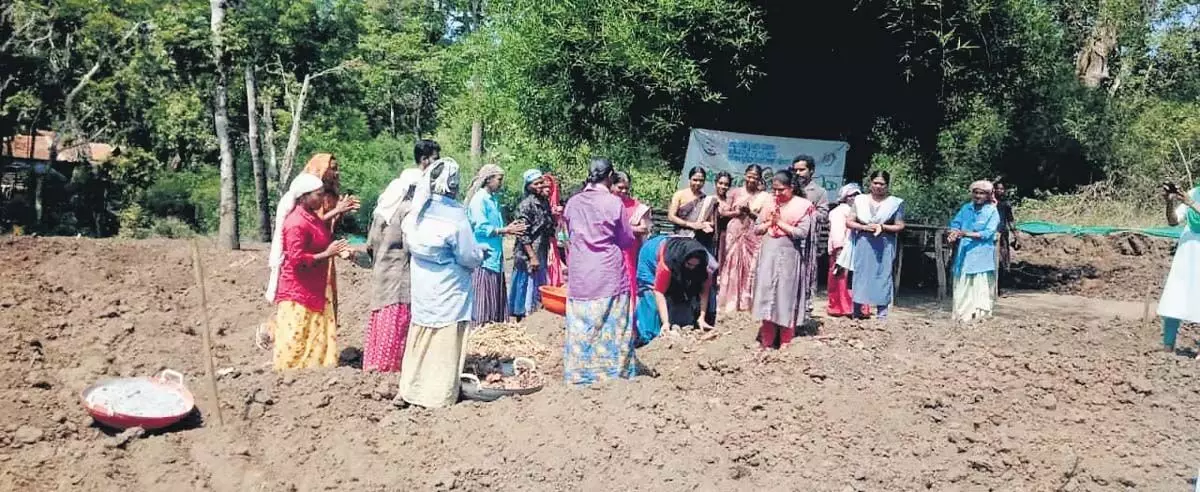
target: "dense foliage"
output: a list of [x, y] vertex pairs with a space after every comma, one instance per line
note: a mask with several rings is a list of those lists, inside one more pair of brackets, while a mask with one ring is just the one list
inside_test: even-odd
[[[633, 174], [636, 194], [661, 206], [674, 186], [689, 127], [721, 128], [767, 73], [804, 60], [765, 58], [770, 26], [803, 26], [803, 11], [770, 23], [788, 9], [746, 0], [226, 0], [223, 32], [229, 115], [240, 185], [237, 199], [242, 235], [252, 237], [258, 226], [248, 134], [253, 110], [271, 197], [318, 149], [339, 155], [345, 188], [364, 197], [364, 211], [345, 227], [361, 228], [378, 193], [410, 158], [413, 139], [433, 137], [470, 170], [481, 161], [499, 162], [510, 173], [509, 194], [519, 193], [516, 175], [535, 166], [578, 180], [588, 155], [606, 154]], [[972, 179], [1001, 174], [1027, 197], [1072, 191], [1082, 184], [1105, 182], [1088, 200], [1147, 200], [1162, 178], [1183, 182], [1200, 173], [1190, 165], [1200, 149], [1200, 47], [1196, 3], [1177, 0], [866, 0], [792, 9], [844, 9], [850, 40], [871, 40], [889, 53], [898, 82], [918, 102], [899, 111], [876, 111], [873, 123], [837, 131], [846, 138], [870, 140], [871, 155], [859, 154], [852, 176], [868, 167], [892, 170], [896, 192], [910, 200], [910, 214], [922, 220], [943, 220]], [[9, 0], [0, 13], [0, 129], [7, 135], [54, 129], [64, 141], [108, 142], [122, 147], [121, 157], [72, 175], [65, 194], [49, 196], [42, 231], [101, 235], [177, 234], [183, 224], [208, 233], [219, 223], [220, 179], [213, 113], [218, 67], [211, 48], [210, 3], [197, 0]], [[472, 160], [472, 128], [482, 129], [482, 156]], [[779, 98], [823, 98], [822, 93], [772, 93]], [[246, 101], [249, 82], [256, 86], [255, 100]]]

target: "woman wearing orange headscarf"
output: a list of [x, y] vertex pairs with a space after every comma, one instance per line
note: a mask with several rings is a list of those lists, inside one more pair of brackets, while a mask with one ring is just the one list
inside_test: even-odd
[[[318, 212], [318, 216], [327, 222], [331, 231], [335, 230], [339, 218], [346, 213], [352, 213], [358, 210], [360, 205], [358, 197], [340, 195], [340, 174], [336, 157], [329, 153], [318, 153], [312, 156], [304, 168], [303, 172], [321, 177], [325, 187], [325, 202]], [[338, 312], [337, 282], [335, 262], [331, 261], [328, 266], [328, 273], [329, 283], [327, 289], [327, 297], [332, 304], [335, 326]]]
[[[336, 157], [329, 153], [317, 153], [310, 159], [301, 173], [319, 177], [323, 185], [323, 201], [313, 211], [316, 218], [325, 223], [331, 233], [335, 230], [337, 221], [343, 214], [356, 212], [361, 205], [357, 196], [339, 196], [340, 178]], [[328, 261], [328, 284], [326, 290], [326, 299], [330, 304], [332, 316], [331, 323], [336, 329], [338, 306], [335, 261]], [[267, 342], [273, 342], [277, 337], [276, 330], [278, 326], [273, 318], [261, 326], [256, 340], [260, 347], [267, 348]]]

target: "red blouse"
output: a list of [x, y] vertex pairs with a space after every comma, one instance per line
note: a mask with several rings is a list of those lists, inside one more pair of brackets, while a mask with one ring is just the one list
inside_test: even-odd
[[[666, 294], [671, 282], [671, 271], [665, 261], [665, 254], [667, 241], [662, 241], [662, 245], [658, 249], [653, 288], [653, 290], [659, 293]], [[705, 283], [710, 283], [714, 279], [713, 275], [716, 271], [718, 266], [713, 261], [710, 254], [707, 266], [707, 271], [709, 275]]]
[[669, 268], [665, 262], [665, 252], [667, 241], [663, 241], [657, 254], [657, 263], [655, 271], [655, 278], [653, 287], [655, 292], [666, 294], [669, 287], [671, 279], [670, 275], [671, 273]]
[[295, 302], [314, 312], [324, 312], [326, 305], [326, 288], [328, 284], [329, 263], [332, 259], [316, 260], [314, 256], [325, 251], [332, 242], [332, 234], [327, 225], [314, 214], [301, 206], [297, 206], [285, 219], [282, 232], [283, 248], [283, 260], [280, 270], [275, 302], [288, 301]]

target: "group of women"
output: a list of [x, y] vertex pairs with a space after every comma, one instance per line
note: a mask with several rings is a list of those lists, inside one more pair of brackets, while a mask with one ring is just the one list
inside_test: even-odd
[[[793, 168], [763, 177], [763, 168], [754, 164], [745, 169], [743, 185], [735, 188], [732, 175], [720, 172], [714, 179], [715, 195], [702, 191], [709, 176], [702, 167], [689, 170], [689, 186], [675, 193], [668, 206], [667, 219], [675, 226], [675, 234], [646, 238], [649, 227], [649, 208], [631, 197], [629, 176], [615, 172], [611, 188], [623, 204], [624, 220], [634, 234], [633, 242], [621, 245], [633, 297], [635, 347], [647, 344], [665, 330], [712, 329], [717, 312], [750, 311], [761, 323], [757, 341], [766, 349], [788, 344], [808, 319], [816, 288], [818, 237], [828, 219], [832, 233], [829, 245], [832, 258], [842, 257], [846, 266], [830, 269], [830, 315], [867, 317], [874, 304], [884, 317], [892, 294], [892, 264], [896, 251], [896, 234], [904, 228], [902, 200], [888, 195], [888, 173], [874, 173], [870, 195], [860, 196], [856, 184], [843, 188], [836, 213], [828, 213], [824, 191], [815, 192], [812, 177], [813, 158], [799, 155]], [[854, 277], [857, 294], [851, 302], [850, 270], [862, 272]], [[850, 262], [854, 251], [861, 251], [856, 262]]]
[[[294, 180], [279, 202], [269, 262], [271, 269], [266, 298], [278, 306], [274, 318], [259, 332], [260, 346], [273, 341], [274, 367], [279, 370], [335, 366], [337, 362], [337, 292], [334, 256], [370, 269], [373, 287], [368, 324], [364, 333], [363, 370], [401, 373], [397, 402], [428, 407], [444, 407], [457, 401], [469, 327], [505, 321], [510, 314], [519, 318], [540, 308], [539, 286], [550, 284], [560, 285], [566, 277], [555, 231], [562, 228], [562, 207], [549, 204], [559, 196], [555, 178], [534, 169], [524, 173], [525, 197], [517, 207], [518, 219], [506, 225], [497, 196], [505, 177], [499, 167], [485, 164], [464, 190], [456, 161], [441, 158], [439, 144], [425, 139], [414, 146], [415, 168], [405, 170], [380, 193], [364, 247], [352, 247], [344, 240], [333, 240], [332, 232], [339, 218], [360, 208], [358, 198], [340, 195], [336, 157], [318, 153]], [[516, 237], [512, 291], [505, 286], [503, 237]], [[465, 205], [457, 199], [465, 191]]]
[[[485, 165], [463, 190], [456, 161], [441, 158], [438, 144], [424, 139], [414, 146], [415, 168], [405, 170], [379, 195], [364, 247], [355, 248], [331, 235], [337, 220], [360, 207], [357, 198], [340, 195], [336, 157], [326, 154], [315, 155], [280, 200], [271, 250], [267, 298], [278, 305], [273, 325], [265, 337], [274, 340], [274, 366], [279, 370], [336, 365], [337, 288], [333, 257], [340, 257], [372, 270], [371, 312], [364, 337], [364, 370], [401, 373], [397, 401], [428, 407], [442, 407], [456, 402], [469, 328], [524, 317], [540, 308], [539, 286], [566, 284], [564, 379], [573, 385], [634, 376], [639, 369], [634, 351], [667, 330], [697, 328], [710, 335], [716, 312], [749, 311], [762, 323], [757, 337], [764, 349], [788, 344], [806, 321], [816, 283], [819, 231], [827, 219], [830, 229], [829, 313], [833, 315], [885, 318], [892, 298], [892, 266], [897, 250], [896, 236], [904, 227], [903, 200], [888, 194], [890, 176], [885, 172], [871, 173], [867, 195], [854, 184], [841, 188], [835, 209], [827, 213], [811, 200], [811, 158], [796, 158], [802, 165], [764, 177], [760, 166], [747, 167], [741, 187], [726, 172], [717, 175], [715, 196], [704, 194], [705, 170], [692, 169], [690, 186], [674, 195], [667, 212], [676, 232], [651, 237], [651, 209], [631, 196], [632, 180], [605, 158], [592, 158], [584, 187], [560, 206], [558, 182], [535, 168], [521, 175], [524, 191], [512, 223], [505, 222], [499, 197], [505, 173], [498, 166]], [[986, 258], [998, 215], [988, 182], [981, 182], [952, 225], [951, 239], [960, 243], [956, 282], [966, 296], [955, 307], [974, 318], [990, 313], [990, 298], [979, 293], [996, 283]], [[504, 276], [503, 238], [512, 235], [515, 243], [511, 290]]]

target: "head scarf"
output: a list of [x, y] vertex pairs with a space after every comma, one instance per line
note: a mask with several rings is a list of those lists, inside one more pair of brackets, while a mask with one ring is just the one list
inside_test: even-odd
[[504, 173], [503, 169], [494, 164], [484, 164], [479, 170], [469, 186], [465, 202], [469, 204], [476, 191], [482, 188], [488, 179], [497, 176], [502, 176]]
[[[457, 189], [459, 166], [457, 162], [451, 158], [442, 158], [429, 165], [422, 174], [421, 178], [417, 183], [409, 210], [402, 222], [402, 231], [406, 237], [412, 236], [415, 232], [421, 215], [428, 206], [433, 194], [446, 195], [451, 195], [453, 191]], [[436, 179], [431, 177], [433, 170], [442, 169], [441, 173]]]
[[418, 182], [424, 173], [420, 170], [413, 167], [402, 172], [399, 178], [391, 181], [387, 187], [379, 197], [373, 215], [384, 224], [388, 223], [405, 200], [411, 199]]
[[994, 185], [991, 181], [985, 180], [978, 180], [970, 184], [969, 191], [973, 192], [976, 190], [982, 191], [988, 194], [988, 201], [992, 203], [996, 203], [996, 199], [994, 195]]
[[283, 258], [282, 230], [285, 219], [296, 206], [298, 198], [311, 192], [320, 190], [325, 186], [320, 177], [303, 171], [293, 179], [287, 192], [280, 198], [275, 215], [275, 226], [268, 259], [270, 274], [267, 290], [265, 296], [268, 302], [274, 302], [276, 293], [279, 273]]
[[522, 175], [525, 187], [525, 192], [527, 195], [535, 193], [531, 186], [535, 182], [544, 176], [540, 170], [536, 169], [530, 169], [525, 171]]
[[[311, 174], [320, 178], [324, 179], [332, 164], [335, 159], [334, 155], [327, 153], [317, 153], [310, 158], [303, 171], [305, 173]], [[324, 183], [333, 191], [337, 191], [338, 183], [336, 179], [332, 182]]]
[[523, 180], [526, 185], [530, 184], [539, 179], [543, 177], [544, 175], [540, 170], [536, 169], [527, 169], [523, 174]]
[[843, 201], [849, 197], [856, 195], [861, 194], [861, 189], [859, 185], [855, 183], [849, 183], [840, 188], [839, 193], [839, 201]]
[[[707, 265], [709, 256], [707, 249], [695, 239], [686, 237], [674, 237], [667, 239], [663, 255], [663, 261], [671, 273], [671, 286], [670, 290], [675, 291], [676, 287], [683, 290], [677, 291], [687, 295], [694, 295], [699, 293], [707, 279], [708, 273]], [[696, 258], [701, 260], [695, 269], [688, 269], [684, 265], [691, 258]]]

